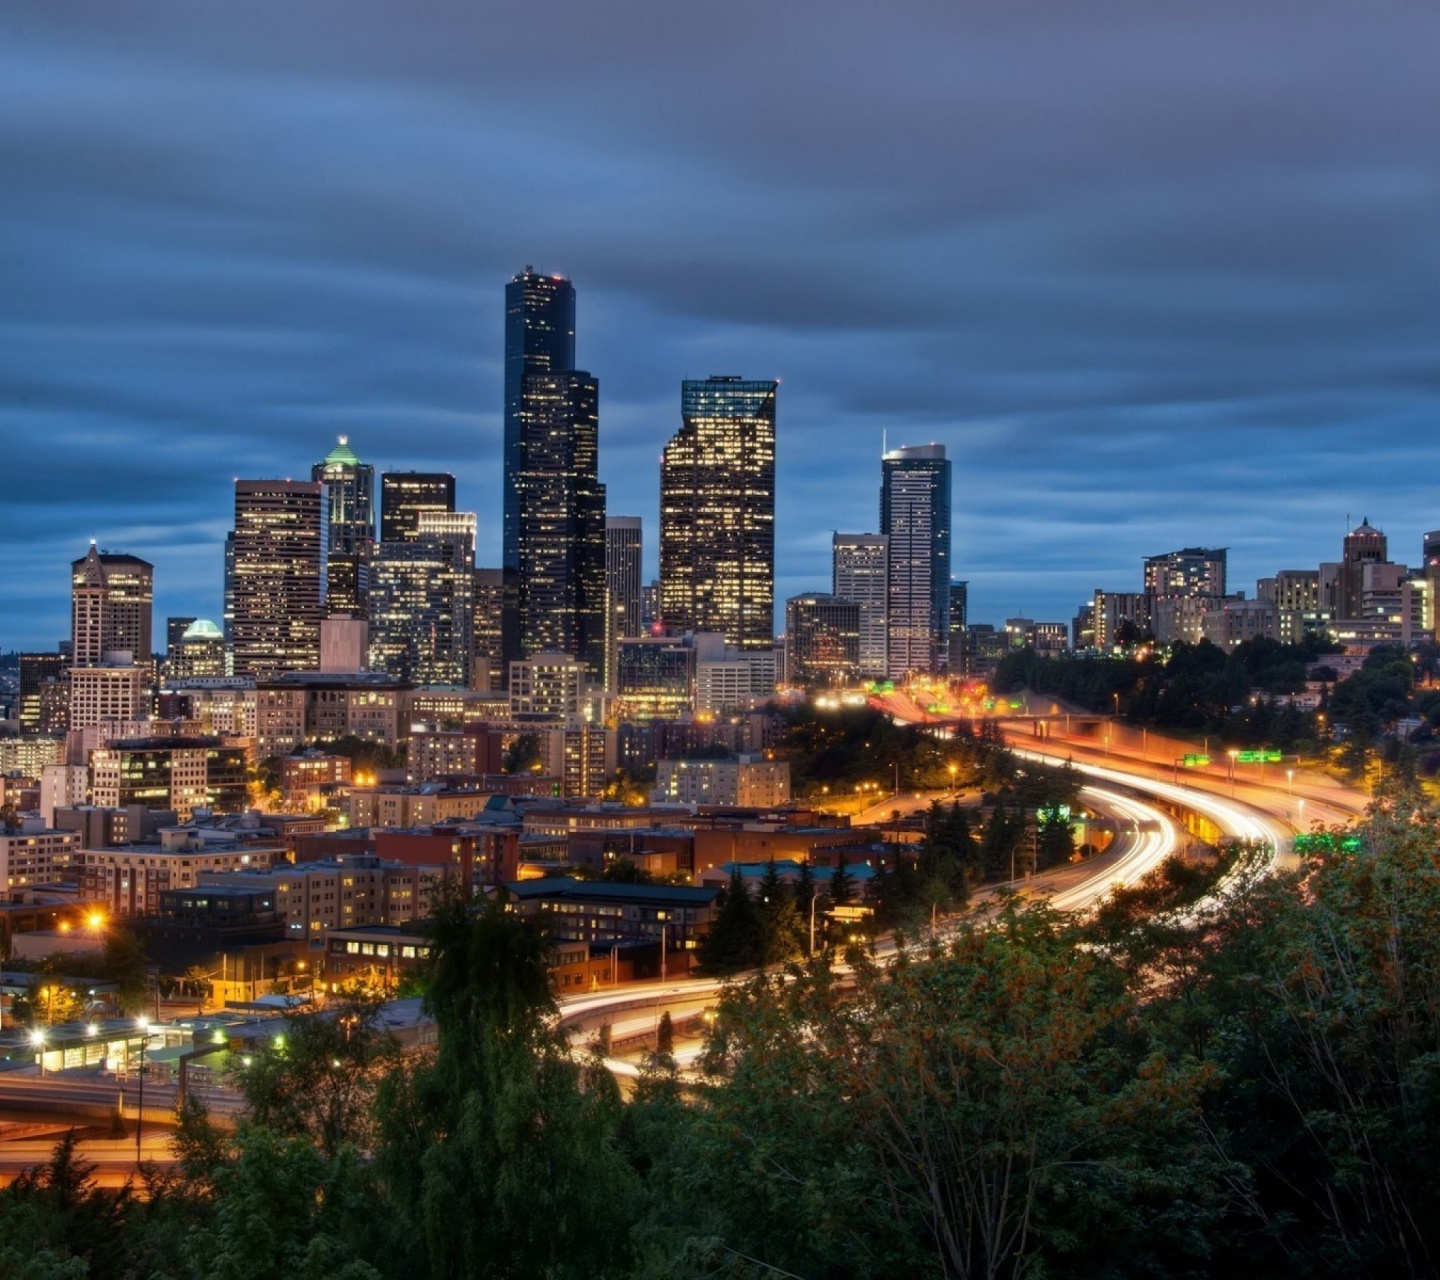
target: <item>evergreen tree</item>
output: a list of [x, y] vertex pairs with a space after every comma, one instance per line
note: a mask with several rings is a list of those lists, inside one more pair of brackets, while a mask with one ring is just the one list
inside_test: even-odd
[[703, 971], [712, 974], [728, 974], [752, 967], [761, 962], [763, 951], [761, 920], [755, 904], [745, 887], [737, 866], [732, 872], [730, 882], [723, 891], [709, 931], [700, 941], [699, 956]]

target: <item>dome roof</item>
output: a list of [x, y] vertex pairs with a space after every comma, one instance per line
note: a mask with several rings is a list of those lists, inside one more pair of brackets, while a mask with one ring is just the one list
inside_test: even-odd
[[340, 436], [337, 445], [324, 459], [322, 465], [326, 467], [355, 466], [360, 465], [360, 460], [348, 444], [348, 437]]
[[182, 636], [182, 641], [223, 639], [223, 632], [213, 621], [202, 619], [197, 619], [188, 626]]

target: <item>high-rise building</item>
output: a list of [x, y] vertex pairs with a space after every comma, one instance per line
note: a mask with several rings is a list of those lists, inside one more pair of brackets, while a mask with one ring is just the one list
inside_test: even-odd
[[401, 541], [381, 541], [373, 558], [369, 654], [369, 666], [396, 679], [418, 683], [469, 687], [475, 588], [474, 551], [476, 520], [475, 514], [424, 510], [417, 513], [417, 531]]
[[598, 481], [598, 382], [575, 366], [575, 291], [569, 279], [536, 273], [529, 265], [506, 286], [503, 512], [503, 567], [513, 575], [514, 588], [503, 621], [502, 649], [505, 662], [544, 652], [570, 653], [582, 662], [593, 679], [602, 679], [606, 664], [604, 488]]
[[859, 640], [858, 675], [874, 681], [887, 675], [888, 539], [884, 534], [852, 534], [835, 532], [832, 539], [832, 595], [859, 605]]
[[191, 620], [184, 632], [169, 645], [162, 671], [167, 682], [193, 679], [199, 677], [220, 677], [225, 675], [226, 659], [223, 632], [212, 621], [201, 619]]
[[949, 650], [948, 664], [951, 674], [965, 674], [965, 638], [968, 626], [968, 581], [952, 581], [950, 589]]
[[93, 541], [86, 555], [72, 563], [72, 661], [79, 666], [99, 664], [107, 652], [129, 652], [136, 664], [146, 664], [152, 659], [153, 587], [153, 565], [135, 556], [98, 551]]
[[603, 679], [605, 664], [605, 492], [598, 480], [598, 383], [586, 373], [573, 371], [526, 376], [521, 410], [522, 468], [516, 481], [521, 497], [519, 520], [519, 570], [516, 578], [520, 650], [524, 656], [558, 651], [576, 656], [596, 683]]
[[914, 673], [932, 673], [942, 667], [948, 650], [951, 540], [951, 469], [942, 444], [901, 447], [885, 452], [882, 459], [881, 532], [889, 536], [887, 669], [892, 680]]
[[284, 480], [236, 480], [235, 489], [232, 648], [233, 674], [265, 679], [291, 671], [315, 671], [319, 664], [328, 530], [322, 483]]
[[191, 616], [169, 616], [166, 620], [167, 655], [173, 652], [184, 636], [187, 630], [198, 618]]
[[606, 518], [605, 526], [606, 592], [605, 689], [614, 691], [616, 676], [616, 646], [619, 638], [641, 636], [642, 630], [641, 572], [642, 566], [642, 522], [639, 517], [618, 516]]
[[859, 665], [860, 633], [860, 607], [858, 603], [832, 595], [810, 593], [789, 598], [786, 603], [786, 682], [800, 688], [822, 688], [843, 686], [855, 681]]
[[1433, 636], [1440, 640], [1440, 531], [1433, 531], [1423, 534], [1422, 553], [1422, 563], [1427, 585], [1426, 596], [1426, 605], [1429, 611], [1428, 628]]
[[326, 612], [330, 615], [345, 614], [358, 618], [366, 617], [369, 558], [374, 537], [374, 468], [361, 461], [349, 446], [347, 437], [340, 435], [337, 446], [322, 460], [312, 467], [312, 481], [324, 482], [329, 529]]
[[503, 632], [507, 574], [502, 568], [476, 568], [475, 573], [474, 604], [472, 635], [471, 688], [491, 692], [503, 687], [507, 673], [503, 661]]
[[1366, 565], [1385, 562], [1388, 558], [1388, 542], [1384, 534], [1372, 526], [1365, 517], [1360, 526], [1349, 532], [1344, 539], [1339, 584], [1339, 617], [1350, 620], [1364, 617], [1364, 569]]
[[384, 542], [401, 542], [418, 532], [420, 511], [455, 512], [455, 477], [448, 473], [382, 472], [381, 481], [380, 540]]
[[1152, 600], [1194, 597], [1220, 598], [1226, 595], [1226, 570], [1227, 548], [1209, 549], [1195, 547], [1143, 558], [1143, 590]]
[[770, 649], [774, 643], [774, 545], [777, 382], [715, 377], [682, 383], [682, 427], [664, 448], [661, 472], [660, 557], [661, 617], [669, 630], [720, 632], [730, 644], [747, 649]]

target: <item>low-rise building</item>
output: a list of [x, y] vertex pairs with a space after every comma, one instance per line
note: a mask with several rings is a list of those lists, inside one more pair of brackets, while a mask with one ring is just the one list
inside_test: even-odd
[[241, 812], [248, 803], [246, 751], [241, 747], [225, 745], [220, 738], [164, 736], [116, 741], [90, 755], [90, 796], [92, 803], [101, 808], [119, 808], [133, 804], [175, 812], [182, 822], [188, 821], [197, 809], [226, 813]]
[[284, 756], [309, 743], [350, 736], [394, 748], [409, 737], [413, 686], [380, 673], [332, 673], [296, 672], [256, 683], [256, 735], [260, 757]]
[[25, 819], [17, 824], [0, 826], [0, 884], [7, 893], [71, 879], [74, 874], [74, 856], [78, 848], [78, 839], [73, 832], [48, 828], [42, 819]]
[[83, 848], [73, 854], [81, 888], [87, 898], [103, 902], [109, 914], [121, 916], [152, 915], [159, 910], [161, 892], [174, 888], [194, 888], [204, 872], [236, 871], [251, 868], [266, 868], [285, 857], [283, 845], [235, 841], [205, 841], [184, 828], [163, 828], [158, 842], [100, 848]]
[[757, 755], [744, 755], [734, 760], [697, 759], [660, 761], [657, 766], [657, 782], [651, 793], [652, 801], [693, 805], [715, 805], [765, 808], [786, 803], [790, 798], [789, 762], [767, 760]]
[[545, 917], [550, 936], [557, 941], [589, 942], [660, 941], [663, 933], [667, 952], [692, 952], [711, 925], [719, 889], [683, 886], [627, 884], [556, 877], [543, 879], [514, 881], [506, 883], [507, 909], [530, 919]]

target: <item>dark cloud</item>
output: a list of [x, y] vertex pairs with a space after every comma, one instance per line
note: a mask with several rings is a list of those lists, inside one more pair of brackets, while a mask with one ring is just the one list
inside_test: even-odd
[[1064, 617], [1096, 586], [1133, 587], [1141, 555], [1197, 542], [1230, 545], [1233, 583], [1336, 556], [1347, 512], [1387, 526], [1396, 558], [1411, 559], [1440, 514], [1430, 483], [1440, 348], [1436, 311], [1440, 15], [1429, 5], [1225, 1], [1190, 9], [1125, 0], [944, 3], [671, 6], [655, 0], [476, 5], [455, 0], [258, 0], [229, 8], [137, 0], [127, 5], [9, 5], [0, 25], [0, 537], [12, 552], [0, 570], [0, 646], [49, 643], [65, 629], [65, 566], [91, 536], [157, 560], [162, 611], [215, 613], [233, 476], [304, 473], [342, 431], [378, 466], [451, 468], [480, 520], [483, 557], [498, 554], [501, 286], [524, 263], [571, 273], [579, 291], [579, 359], [602, 379], [602, 468], [613, 510], [643, 515], [653, 565], [658, 453], [677, 425], [679, 380], [720, 371], [780, 377], [780, 594], [826, 583], [830, 529], [876, 527], [879, 442], [944, 441], [955, 460], [955, 562], [977, 618]]

